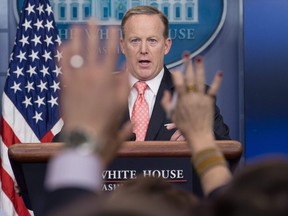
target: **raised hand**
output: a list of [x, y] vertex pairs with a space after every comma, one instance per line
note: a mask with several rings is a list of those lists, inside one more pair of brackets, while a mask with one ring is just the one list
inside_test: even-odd
[[106, 54], [97, 54], [100, 47], [100, 40], [98, 36], [99, 27], [95, 21], [89, 21], [86, 29], [76, 26], [70, 31], [73, 32], [71, 40], [63, 44], [61, 48], [64, 57], [61, 62], [61, 66], [63, 71], [62, 80], [62, 93], [61, 97], [63, 116], [65, 123], [64, 132], [68, 133], [72, 131], [83, 131], [98, 140], [101, 145], [101, 154], [104, 163], [108, 163], [121, 143], [131, 134], [131, 126], [127, 125], [121, 130], [119, 130], [123, 114], [127, 106], [127, 99], [129, 92], [129, 88], [127, 76], [124, 72], [116, 76], [112, 73], [115, 69], [117, 54], [117, 48], [119, 36], [117, 29], [113, 27], [109, 28], [109, 39], [106, 45]]
[[194, 149], [195, 145], [205, 147], [205, 139], [212, 142], [214, 139], [213, 131], [214, 99], [221, 84], [222, 78], [222, 73], [217, 73], [210, 87], [206, 94], [205, 83], [205, 72], [203, 59], [201, 57], [197, 57], [193, 66], [191, 60], [184, 55], [184, 72], [176, 71], [172, 73], [174, 83], [178, 97], [177, 99], [176, 106], [172, 101], [172, 97], [169, 92], [165, 92], [162, 102], [164, 109], [168, 112], [172, 113], [172, 120], [176, 125], [177, 127], [188, 141], [192, 149]]

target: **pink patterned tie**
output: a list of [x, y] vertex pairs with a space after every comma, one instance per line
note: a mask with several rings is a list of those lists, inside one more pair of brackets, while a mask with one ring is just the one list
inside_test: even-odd
[[133, 131], [136, 135], [136, 141], [144, 141], [145, 139], [149, 121], [149, 111], [148, 104], [144, 96], [144, 93], [147, 87], [147, 83], [140, 81], [138, 81], [134, 86], [137, 90], [138, 91], [138, 95], [135, 102], [133, 107], [132, 114]]

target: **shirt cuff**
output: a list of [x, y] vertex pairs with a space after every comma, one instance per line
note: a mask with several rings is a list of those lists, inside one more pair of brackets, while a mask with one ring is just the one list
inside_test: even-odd
[[103, 168], [102, 163], [98, 156], [94, 154], [84, 155], [79, 154], [76, 149], [64, 149], [56, 156], [49, 161], [46, 174], [45, 184], [45, 188], [51, 191], [63, 188], [71, 187], [76, 188], [86, 189], [90, 191], [97, 191], [101, 189], [103, 182], [102, 178], [102, 174]]

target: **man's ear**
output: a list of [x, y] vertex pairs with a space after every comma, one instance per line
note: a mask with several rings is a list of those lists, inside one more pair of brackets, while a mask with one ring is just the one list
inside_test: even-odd
[[172, 44], [172, 39], [168, 37], [165, 41], [165, 53], [164, 51], [165, 55], [168, 54], [171, 48]]
[[120, 40], [120, 47], [122, 54], [126, 55], [125, 54], [124, 41], [124, 40], [122, 37]]

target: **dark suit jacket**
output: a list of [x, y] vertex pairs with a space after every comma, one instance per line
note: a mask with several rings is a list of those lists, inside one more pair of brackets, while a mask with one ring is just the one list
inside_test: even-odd
[[[161, 105], [161, 100], [163, 96], [164, 91], [169, 90], [172, 94], [174, 91], [174, 87], [171, 74], [169, 70], [164, 65], [164, 74], [157, 94], [155, 103], [153, 111], [150, 120], [148, 128], [145, 139], [146, 141], [157, 140], [161, 141], [166, 140], [170, 140], [171, 136], [174, 134], [175, 130], [167, 130], [164, 124], [173, 122], [169, 118], [168, 120], [164, 110]], [[216, 140], [225, 140], [230, 139], [229, 134], [229, 128], [224, 122], [219, 109], [215, 104], [214, 127], [214, 132]], [[129, 112], [127, 112], [124, 121], [130, 120]], [[207, 89], [209, 88], [207, 85]]]

